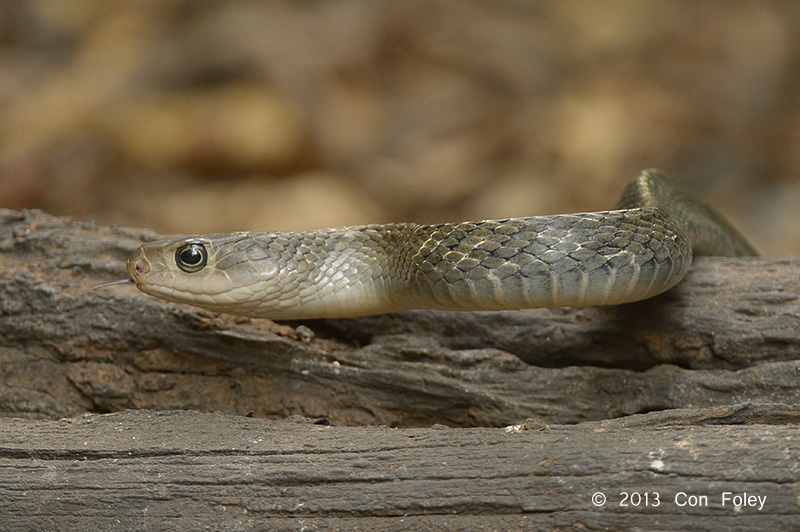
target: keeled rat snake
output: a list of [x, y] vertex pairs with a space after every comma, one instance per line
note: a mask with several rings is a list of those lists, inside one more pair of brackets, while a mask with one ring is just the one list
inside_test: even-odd
[[737, 256], [757, 254], [752, 246], [714, 210], [682, 188], [654, 170], [644, 171], [626, 187], [616, 210], [429, 225], [390, 223], [296, 232], [243, 232], [186, 237], [147, 243], [136, 250], [127, 262], [128, 273], [141, 291], [160, 298], [233, 314], [279, 319], [352, 317], [417, 308], [464, 310], [495, 310], [543, 307], [621, 304], [652, 297], [670, 288], [683, 278], [695, 254]]

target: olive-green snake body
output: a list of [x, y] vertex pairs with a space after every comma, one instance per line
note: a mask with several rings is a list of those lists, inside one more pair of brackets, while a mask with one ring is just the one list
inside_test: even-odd
[[647, 170], [628, 185], [616, 210], [441, 224], [388, 223], [300, 232], [245, 232], [186, 237], [148, 243], [137, 249], [127, 262], [128, 273], [141, 291], [160, 298], [233, 314], [278, 319], [334, 318], [359, 316], [418, 308], [461, 310], [498, 310], [543, 307], [621, 304], [652, 297], [672, 287], [683, 278], [695, 254], [736, 256], [756, 254], [752, 246], [709, 206], [655, 171]]

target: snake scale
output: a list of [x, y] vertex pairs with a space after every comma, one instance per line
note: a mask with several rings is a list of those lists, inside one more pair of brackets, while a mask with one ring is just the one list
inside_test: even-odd
[[754, 248], [713, 209], [655, 170], [645, 170], [626, 187], [616, 210], [429, 225], [388, 223], [299, 232], [244, 232], [185, 237], [143, 244], [127, 261], [128, 273], [141, 291], [159, 298], [238, 315], [279, 319], [333, 318], [352, 317], [419, 308], [459, 310], [496, 310], [564, 306], [610, 305], [636, 301], [660, 294], [682, 280], [695, 254], [735, 256], [756, 255]]

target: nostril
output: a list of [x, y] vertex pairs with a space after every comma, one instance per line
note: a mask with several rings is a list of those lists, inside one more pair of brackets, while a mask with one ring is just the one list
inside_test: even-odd
[[126, 262], [126, 269], [129, 275], [134, 281], [138, 282], [139, 276], [146, 275], [150, 269], [150, 265], [146, 257], [145, 257], [143, 249], [140, 247], [133, 252]]
[[129, 271], [134, 275], [142, 275], [148, 273], [150, 269], [149, 264], [146, 260], [142, 259], [137, 259], [129, 265]]

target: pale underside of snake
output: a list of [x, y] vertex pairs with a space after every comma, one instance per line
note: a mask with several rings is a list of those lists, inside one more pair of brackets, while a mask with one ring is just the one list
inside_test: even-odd
[[163, 299], [232, 314], [277, 319], [342, 318], [422, 308], [457, 310], [502, 310], [543, 307], [613, 305], [650, 298], [671, 288], [685, 276], [694, 254], [732, 256], [756, 255], [755, 250], [731, 225], [705, 203], [654, 170], [646, 170], [627, 186], [616, 210], [429, 225], [390, 223], [296, 232], [242, 232], [178, 238], [147, 243], [136, 250], [127, 261], [128, 273], [141, 291]]

